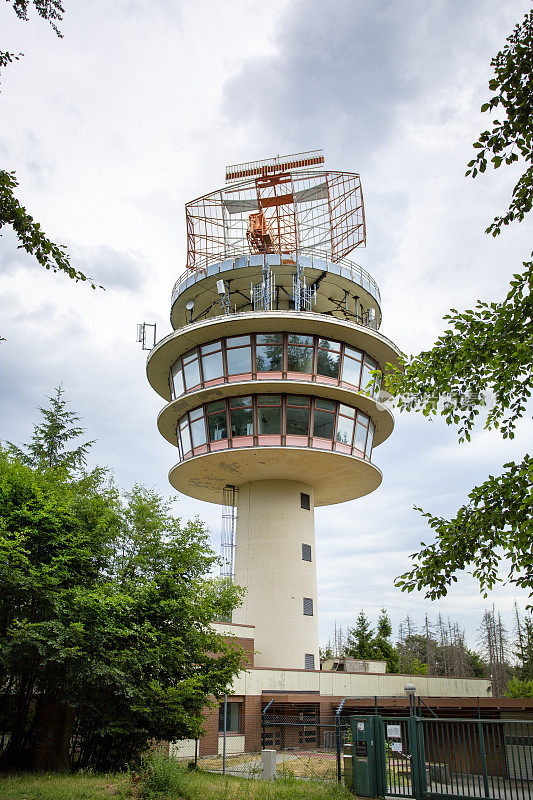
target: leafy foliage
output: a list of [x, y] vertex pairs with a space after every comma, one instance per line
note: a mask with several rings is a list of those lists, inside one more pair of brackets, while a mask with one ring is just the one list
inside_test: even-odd
[[[45, 421], [36, 427], [28, 451], [0, 448], [0, 715], [0, 752], [3, 767], [66, 768], [69, 755], [65, 748], [71, 738], [71, 764], [99, 769], [119, 767], [139, 756], [151, 739], [196, 737], [201, 729], [201, 712], [212, 696], [220, 697], [243, 662], [242, 649], [229, 644], [211, 628], [211, 620], [229, 615], [241, 597], [237, 588], [206, 577], [217, 560], [208, 545], [208, 534], [199, 519], [183, 524], [172, 516], [170, 504], [152, 491], [136, 485], [124, 498], [101, 468], [88, 473], [82, 469], [90, 442], [68, 451], [65, 445], [81, 436], [77, 415], [67, 411], [59, 388], [49, 408], [40, 409]], [[52, 751], [41, 744], [52, 736], [53, 720], [64, 719], [64, 733]]]
[[60, 471], [32, 469], [0, 451], [0, 684], [4, 698], [11, 698], [3, 728], [11, 733], [3, 761], [11, 766], [31, 765], [32, 723], [40, 713], [64, 704], [75, 711], [76, 739], [72, 760], [78, 765], [106, 769], [136, 757], [152, 738], [179, 738], [197, 735], [201, 724], [200, 713], [209, 695], [219, 696], [242, 663], [242, 651], [227, 644], [209, 625], [213, 617], [229, 613], [239, 598], [236, 590], [204, 577], [216, 559], [208, 547], [206, 530], [198, 520], [182, 525], [172, 517], [167, 504], [153, 492], [136, 486], [124, 505], [115, 487], [104, 484], [99, 474], [72, 481]]
[[513, 676], [510, 680], [507, 686], [506, 696], [516, 698], [533, 698], [533, 680], [529, 681], [522, 680], [516, 676]]
[[76, 281], [89, 281], [93, 289], [97, 288], [95, 282], [83, 273], [72, 266], [64, 246], [55, 244], [45, 235], [40, 226], [26, 210], [15, 196], [14, 191], [18, 185], [14, 172], [0, 170], [0, 230], [7, 225], [11, 226], [15, 233], [19, 242], [19, 249], [24, 249], [28, 254], [33, 255], [42, 266], [55, 272], [64, 272], [72, 279]]
[[19, 60], [22, 54], [18, 54], [12, 53], [8, 51], [0, 51], [0, 68], [4, 67], [16, 60]]
[[420, 511], [436, 534], [436, 541], [430, 545], [422, 544], [422, 549], [411, 556], [415, 562], [415, 566], [396, 580], [396, 585], [409, 592], [415, 589], [424, 590], [426, 598], [435, 599], [445, 595], [451, 583], [457, 581], [456, 573], [473, 564], [473, 576], [478, 580], [484, 595], [501, 579], [498, 571], [503, 558], [509, 559], [508, 579], [522, 588], [533, 588], [533, 556], [531, 544], [533, 540], [533, 520], [530, 513], [533, 503], [533, 460], [527, 455], [521, 464], [509, 463], [501, 476], [492, 476], [470, 492], [468, 503], [461, 507], [455, 517], [449, 520]]
[[[14, 172], [0, 169], [0, 231], [7, 225], [13, 229], [19, 243], [18, 247], [36, 258], [37, 262], [42, 266], [55, 272], [62, 272], [75, 281], [88, 281], [94, 290], [98, 285], [81, 271], [73, 267], [64, 246], [56, 244], [49, 239], [41, 228], [16, 197], [15, 190], [19, 185]], [[33, 5], [39, 16], [48, 21], [57, 35], [62, 38], [58, 25], [63, 19], [64, 9], [60, 0], [32, 0]], [[12, 6], [19, 19], [27, 21], [30, 5], [30, 0], [7, 0]], [[7, 51], [0, 51], [0, 69], [21, 58], [23, 54], [17, 54]]]
[[440, 413], [448, 423], [458, 425], [459, 441], [468, 440], [489, 392], [494, 393], [494, 401], [487, 414], [485, 428], [499, 428], [504, 438], [513, 438], [517, 421], [524, 413], [531, 395], [533, 380], [533, 262], [524, 262], [524, 273], [514, 275], [507, 297], [500, 303], [477, 302], [475, 309], [460, 313], [454, 309], [444, 319], [448, 321], [448, 328], [431, 349], [409, 359], [403, 358], [399, 366], [389, 365], [384, 378], [385, 387], [395, 396], [399, 408], [407, 411], [420, 410], [427, 416]]
[[[504, 439], [515, 436], [516, 423], [524, 414], [531, 397], [533, 369], [533, 262], [524, 262], [524, 272], [513, 276], [505, 301], [498, 303], [477, 303], [475, 309], [460, 313], [454, 308], [446, 318], [449, 327], [431, 349], [404, 361], [398, 369], [389, 364], [383, 382], [404, 410], [420, 410], [427, 416], [438, 413], [450, 424], [457, 425], [460, 440], [468, 440], [490, 393], [494, 394], [494, 406], [488, 410], [484, 427], [500, 429]], [[504, 561], [509, 564], [508, 580], [533, 592], [532, 525], [533, 476], [531, 459], [526, 455], [521, 463], [507, 463], [503, 475], [489, 478], [470, 492], [468, 499], [453, 519], [448, 520], [422, 512], [436, 534], [436, 541], [413, 555], [415, 566], [397, 579], [396, 584], [404, 590], [426, 589], [426, 596], [434, 599], [444, 595], [461, 570], [471, 566], [483, 592], [491, 589], [499, 578], [498, 570]], [[533, 103], [533, 12], [529, 12], [507, 40], [508, 44], [492, 61], [497, 76], [488, 85], [496, 93], [481, 111], [499, 108], [505, 112], [504, 122], [494, 120], [492, 132], [485, 131], [474, 145], [478, 152], [467, 173], [475, 177], [486, 169], [488, 154], [492, 153], [494, 168], [517, 161], [520, 155], [528, 164], [532, 161]], [[494, 221], [486, 231], [496, 236], [512, 220], [522, 220], [533, 204], [533, 167], [529, 166], [516, 185], [508, 212]]]
[[466, 174], [475, 178], [477, 174], [485, 172], [489, 157], [495, 170], [503, 164], [509, 165], [518, 161], [520, 157], [529, 165], [514, 187], [509, 208], [503, 216], [497, 216], [485, 232], [498, 236], [503, 226], [514, 220], [521, 221], [533, 206], [533, 109], [533, 11], [529, 11], [507, 39], [508, 44], [490, 61], [496, 76], [489, 81], [489, 89], [495, 93], [481, 108], [481, 112], [503, 111], [502, 121], [494, 119], [491, 130], [483, 131], [473, 146], [478, 151], [475, 158], [469, 162]]
[[[63, 37], [58, 27], [57, 23], [61, 22], [65, 11], [60, 0], [32, 0], [32, 3], [40, 17], [48, 21], [55, 32], [59, 37]], [[26, 21], [28, 20], [28, 13], [30, 5], [30, 0], [6, 0], [12, 5], [15, 12], [19, 19]]]

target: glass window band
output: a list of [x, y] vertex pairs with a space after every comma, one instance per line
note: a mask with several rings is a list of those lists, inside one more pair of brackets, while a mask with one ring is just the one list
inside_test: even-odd
[[[350, 406], [333, 401], [307, 396], [263, 394], [229, 398], [212, 402], [198, 407], [185, 414], [178, 422], [176, 433], [180, 461], [196, 454], [233, 447], [233, 439], [237, 447], [257, 445], [281, 445], [283, 439], [284, 445], [307, 447], [317, 446], [370, 460], [375, 429], [374, 424], [368, 415]], [[326, 447], [329, 440], [331, 447]]]
[[[229, 382], [237, 377], [256, 379], [258, 374], [264, 379], [274, 372], [286, 379], [288, 375], [308, 380], [345, 385], [356, 390], [366, 391], [372, 379], [371, 371], [377, 369], [377, 362], [365, 353], [338, 341], [323, 339], [319, 336], [289, 333], [251, 334], [222, 338], [205, 344], [186, 353], [171, 366], [169, 378], [170, 392], [173, 399], [212, 382]], [[379, 387], [374, 387], [374, 395], [379, 391]]]

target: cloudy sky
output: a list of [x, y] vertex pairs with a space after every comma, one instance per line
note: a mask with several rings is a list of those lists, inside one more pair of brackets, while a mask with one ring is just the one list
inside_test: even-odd
[[[474, 181], [463, 177], [474, 139], [487, 123], [478, 111], [487, 94], [490, 60], [530, 4], [524, 0], [328, 0], [270, 0], [195, 0], [67, 0], [61, 40], [41, 18], [20, 22], [7, 3], [0, 4], [1, 48], [24, 53], [24, 58], [3, 71], [0, 98], [0, 152], [2, 167], [18, 172], [21, 200], [54, 240], [67, 244], [74, 263], [106, 288], [97, 291], [42, 270], [20, 251], [9, 231], [0, 238], [0, 333], [8, 339], [0, 344], [0, 437], [17, 442], [30, 438], [36, 407], [61, 381], [95, 444], [92, 461], [110, 466], [124, 489], [139, 481], [169, 495], [167, 473], [177, 456], [156, 430], [156, 415], [163, 404], [146, 383], [144, 355], [134, 341], [137, 321], [157, 322], [158, 338], [168, 333], [171, 286], [185, 268], [184, 202], [223, 184], [225, 164], [324, 147], [327, 167], [360, 172], [365, 196], [369, 245], [352, 256], [378, 279], [383, 297], [383, 332], [407, 352], [416, 352], [434, 342], [449, 307], [470, 307], [476, 298], [497, 299], [530, 251], [530, 222], [515, 225], [495, 241], [482, 232], [494, 215], [506, 209], [514, 175], [503, 170]], [[503, 586], [485, 601], [467, 575], [442, 602], [430, 603], [415, 593], [405, 596], [393, 587], [393, 578], [409, 566], [409, 556], [430, 533], [412, 506], [451, 516], [464, 500], [469, 489], [532, 446], [533, 424], [525, 419], [513, 443], [480, 430], [469, 445], [458, 445], [453, 429], [418, 416], [400, 416], [393, 435], [373, 456], [385, 475], [381, 488], [368, 498], [316, 511], [321, 639], [326, 642], [335, 620], [346, 626], [363, 607], [373, 619], [384, 605], [396, 624], [408, 613], [421, 623], [425, 613], [449, 615], [463, 624], [473, 644], [483, 607], [494, 601], [510, 625], [513, 597], [524, 603], [524, 595]], [[221, 509], [179, 496], [175, 513], [206, 519], [218, 547]]]

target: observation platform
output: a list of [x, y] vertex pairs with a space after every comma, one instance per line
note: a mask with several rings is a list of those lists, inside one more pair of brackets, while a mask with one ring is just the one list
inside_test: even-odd
[[[171, 324], [175, 330], [190, 322], [190, 314], [186, 308], [187, 301], [194, 301], [192, 321], [220, 316], [221, 307], [216, 284], [221, 279], [228, 283], [230, 313], [236, 314], [252, 310], [250, 295], [250, 286], [261, 281], [263, 265], [268, 265], [276, 279], [276, 296], [274, 306], [275, 310], [291, 310], [290, 296], [293, 292], [293, 276], [296, 270], [295, 262], [287, 263], [291, 259], [280, 254], [268, 253], [235, 257], [211, 264], [204, 270], [193, 271], [188, 270], [180, 276], [173, 289], [171, 303]], [[298, 263], [305, 271], [307, 285], [317, 289], [313, 312], [332, 315], [336, 318], [349, 320], [377, 330], [381, 323], [381, 300], [378, 285], [369, 273], [361, 267], [345, 258], [338, 263], [314, 256], [298, 255]]]

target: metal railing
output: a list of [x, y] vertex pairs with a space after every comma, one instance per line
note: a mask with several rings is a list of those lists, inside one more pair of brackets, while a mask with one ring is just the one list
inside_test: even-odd
[[[370, 273], [359, 265], [345, 258], [337, 262], [332, 262], [325, 259], [306, 255], [304, 267], [326, 271], [346, 277], [369, 291], [372, 296], [380, 303], [381, 299], [379, 287]], [[206, 277], [233, 269], [247, 268], [251, 266], [261, 267], [265, 256], [254, 254], [239, 256], [209, 265], [206, 270], [197, 271], [187, 270], [178, 277], [172, 289], [172, 304], [182, 291], [183, 286], [189, 279], [193, 278], [193, 283]], [[281, 265], [279, 261], [268, 259], [272, 267]], [[233, 262], [232, 266], [227, 266], [229, 261]]]

